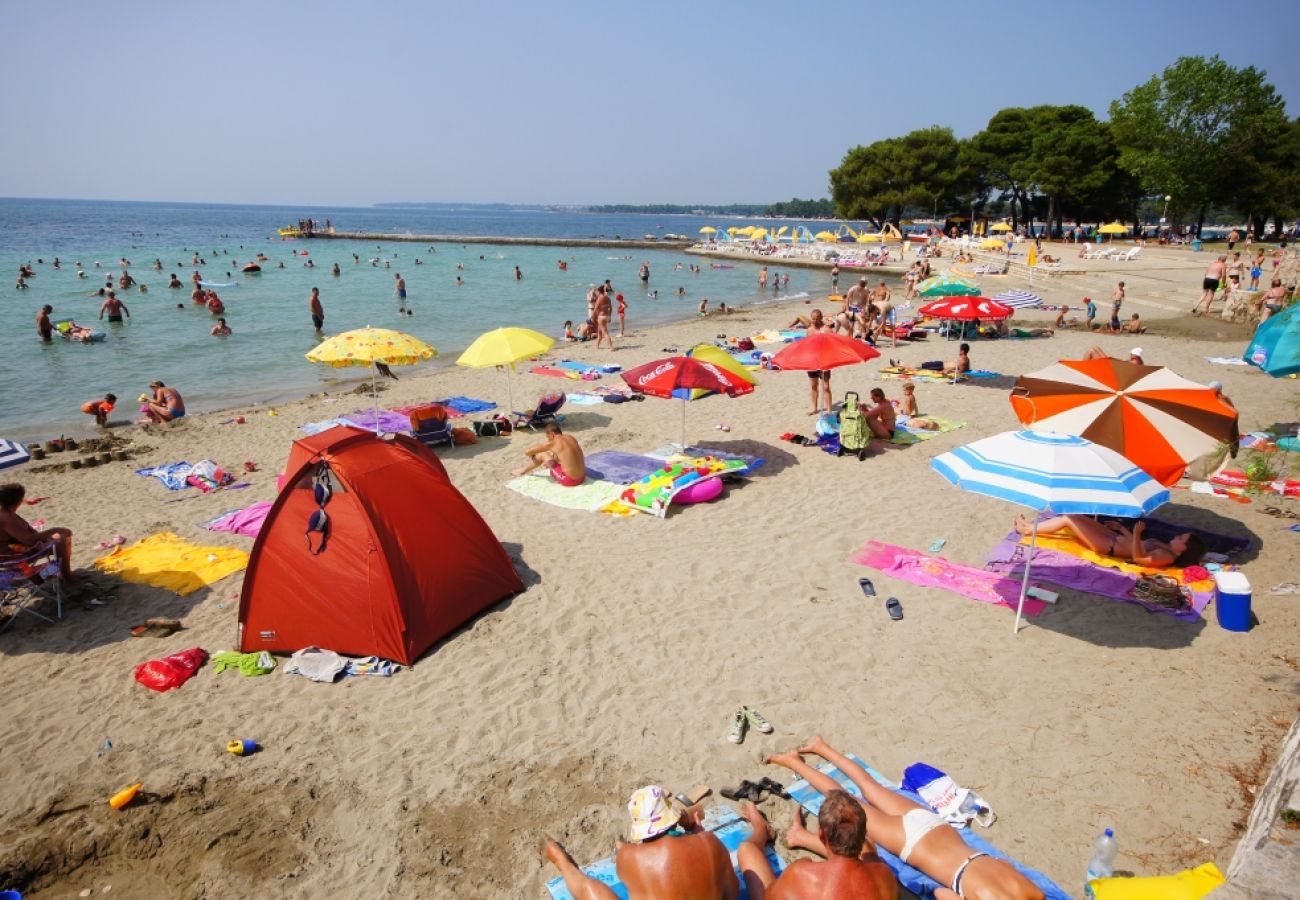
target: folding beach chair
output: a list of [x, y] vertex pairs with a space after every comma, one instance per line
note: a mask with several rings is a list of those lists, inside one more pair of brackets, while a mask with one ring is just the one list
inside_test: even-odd
[[564, 418], [557, 413], [567, 400], [567, 395], [563, 392], [556, 394], [550, 394], [540, 397], [535, 409], [527, 412], [513, 411], [514, 418], [513, 425], [517, 428], [525, 427], [535, 431], [543, 428], [551, 422], [560, 422]]
[[[0, 559], [0, 608], [9, 610], [9, 614], [0, 625], [1, 632], [12, 624], [22, 612], [51, 623], [62, 618], [62, 588], [60, 566], [55, 545], [47, 542], [21, 555]], [[54, 600], [56, 618], [52, 618], [32, 608], [43, 600]]]
[[443, 444], [454, 445], [451, 425], [446, 407], [439, 404], [426, 404], [411, 410], [409, 417], [415, 438], [428, 447]]

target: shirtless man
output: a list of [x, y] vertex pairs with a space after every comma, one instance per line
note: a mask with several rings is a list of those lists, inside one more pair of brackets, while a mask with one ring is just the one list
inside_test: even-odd
[[801, 754], [816, 754], [834, 765], [849, 777], [865, 798], [858, 801], [867, 813], [866, 831], [868, 839], [945, 886], [935, 892], [936, 900], [1040, 900], [1044, 893], [1005, 861], [981, 852], [973, 852], [956, 831], [934, 812], [880, 785], [860, 766], [816, 736], [796, 750], [768, 757], [767, 762], [786, 767], [826, 796], [840, 788], [836, 781], [803, 761]]
[[945, 367], [942, 374], [947, 375], [956, 376], [963, 375], [970, 371], [970, 365], [969, 352], [970, 348], [968, 343], [963, 342], [959, 346], [959, 351], [957, 359], [951, 366]]
[[870, 294], [867, 277], [861, 277], [858, 283], [849, 288], [844, 297], [844, 314], [847, 318], [848, 330], [852, 335], [854, 323], [862, 314], [867, 305]]
[[[735, 900], [739, 892], [739, 884], [726, 849], [714, 834], [700, 829], [698, 806], [682, 812], [663, 788], [651, 785], [636, 791], [627, 805], [632, 821], [630, 836], [633, 843], [618, 842], [615, 858], [617, 873], [632, 900]], [[543, 856], [558, 869], [570, 893], [578, 900], [614, 900], [617, 896], [610, 887], [584, 874], [558, 842], [547, 840], [543, 848]]]
[[146, 414], [152, 422], [157, 423], [172, 421], [182, 418], [186, 415], [184, 402], [179, 392], [174, 388], [167, 387], [161, 380], [155, 380], [148, 385], [154, 393], [153, 399], [148, 402], [148, 410]]
[[130, 315], [129, 309], [116, 296], [113, 290], [107, 291], [107, 296], [101, 307], [99, 314], [99, 319], [103, 320], [107, 311], [109, 323], [122, 323], [123, 319], [123, 312], [129, 319]]
[[771, 836], [766, 821], [750, 801], [741, 801], [741, 813], [751, 824], [754, 833], [737, 849], [737, 857], [751, 900], [770, 900], [850, 897], [862, 900], [896, 900], [899, 889], [897, 879], [866, 839], [867, 817], [863, 806], [846, 791], [834, 790], [827, 794], [818, 816], [818, 831], [815, 835], [804, 826], [801, 808], [797, 808], [786, 838], [790, 848], [810, 850], [824, 857], [825, 862], [803, 859], [794, 862], [777, 878], [763, 850]]
[[872, 293], [872, 305], [876, 307], [877, 313], [877, 323], [872, 334], [873, 338], [878, 336], [886, 326], [892, 324], [893, 310], [890, 290], [882, 278]]
[[312, 322], [316, 332], [321, 333], [324, 320], [324, 314], [323, 307], [320, 300], [318, 288], [312, 287], [309, 301], [309, 308]]
[[51, 342], [54, 329], [49, 317], [54, 308], [46, 303], [36, 315], [36, 325], [40, 339], [45, 342]]
[[896, 420], [896, 412], [893, 404], [888, 401], [883, 390], [879, 388], [873, 388], [870, 392], [870, 397], [874, 405], [864, 411], [865, 421], [872, 432], [877, 438], [886, 439], [891, 439], [895, 436]]
[[1202, 296], [1192, 308], [1193, 315], [1197, 315], [1202, 302], [1205, 306], [1205, 315], [1209, 315], [1211, 306], [1215, 293], [1226, 277], [1226, 256], [1220, 256], [1208, 266], [1203, 275]]
[[544, 465], [548, 466], [552, 479], [563, 486], [572, 487], [579, 485], [585, 480], [585, 459], [579, 444], [573, 437], [563, 434], [559, 424], [553, 421], [544, 427], [548, 440], [524, 451], [530, 460], [529, 464], [514, 470], [512, 475], [523, 476]]
[[[831, 370], [811, 370], [807, 372], [810, 382], [811, 398], [813, 408], [809, 415], [817, 415], [821, 410], [821, 404], [824, 403], [825, 411], [830, 412], [832, 408], [832, 397], [830, 385]], [[807, 334], [822, 333], [833, 333], [834, 329], [825, 322], [819, 309], [813, 309], [807, 328]], [[819, 401], [819, 388], [821, 397]]]
[[395, 273], [395, 288], [399, 301], [399, 310], [404, 310], [406, 306], [407, 292], [406, 284], [400, 273]]

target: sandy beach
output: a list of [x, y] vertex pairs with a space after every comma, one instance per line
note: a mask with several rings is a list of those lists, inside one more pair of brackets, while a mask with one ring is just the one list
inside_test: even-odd
[[[1195, 624], [1070, 590], [1013, 638], [1011, 611], [895, 580], [848, 561], [872, 538], [923, 551], [942, 538], [944, 558], [977, 567], [1010, 529], [1016, 507], [957, 491], [930, 470], [933, 455], [1017, 425], [1007, 397], [1012, 378], [1099, 345], [1119, 358], [1140, 344], [1147, 360], [1202, 383], [1218, 378], [1241, 412], [1242, 432], [1297, 419], [1296, 382], [1205, 359], [1241, 354], [1247, 326], [1186, 319], [1206, 256], [1149, 247], [1138, 262], [1088, 265], [1086, 275], [1036, 280], [1031, 289], [1058, 305], [1091, 294], [1103, 308], [1117, 277], [1153, 331], [1137, 338], [1062, 331], [1050, 338], [977, 342], [973, 364], [1008, 377], [916, 387], [922, 412], [968, 424], [915, 446], [880, 445], [864, 463], [781, 441], [782, 432], [812, 433], [805, 375], [762, 371], [753, 396], [696, 401], [686, 411], [691, 444], [766, 457], [766, 465], [714, 504], [676, 509], [666, 518], [620, 518], [547, 506], [503, 487], [533, 438], [526, 433], [438, 451], [452, 479], [503, 542], [528, 590], [485, 613], [399, 675], [322, 685], [281, 673], [252, 679], [206, 667], [178, 691], [155, 695], [131, 678], [138, 663], [197, 645], [211, 652], [234, 648], [241, 575], [185, 597], [97, 574], [101, 606], [73, 600], [55, 626], [24, 620], [0, 635], [6, 722], [0, 785], [0, 886], [22, 886], [26, 897], [67, 897], [112, 886], [112, 897], [338, 896], [542, 898], [553, 871], [536, 852], [542, 836], [558, 838], [581, 864], [609, 854], [626, 824], [626, 797], [644, 783], [721, 788], [764, 775], [789, 778], [761, 758], [818, 732], [895, 778], [914, 761], [933, 763], [987, 799], [999, 815], [989, 840], [1077, 893], [1097, 832], [1112, 825], [1120, 837], [1119, 871], [1156, 875], [1208, 860], [1225, 867], [1276, 745], [1298, 712], [1297, 598], [1268, 591], [1295, 578], [1296, 536], [1264, 506], [1300, 511], [1295, 500], [1276, 497], [1242, 504], [1178, 489], [1159, 517], [1252, 540], [1239, 561], [1254, 588], [1255, 627], [1246, 634], [1220, 630], [1212, 608]], [[199, 523], [258, 500], [270, 500], [299, 425], [368, 406], [368, 397], [338, 393], [187, 418], [175, 426], [113, 429], [132, 457], [90, 470], [64, 470], [66, 453], [0, 474], [46, 500], [22, 514], [74, 529], [77, 567], [90, 566], [98, 542], [171, 531], [195, 543], [251, 548], [251, 539], [201, 530]], [[571, 345], [552, 355], [630, 367], [715, 338], [781, 327], [811, 305], [801, 302], [632, 332], [613, 352]], [[608, 448], [642, 453], [679, 437], [681, 404], [648, 398], [644, 402], [570, 407], [565, 425], [588, 453]], [[379, 397], [384, 407], [461, 395], [507, 401], [501, 373], [451, 368], [394, 382]], [[233, 471], [257, 463], [244, 491], [170, 492], [135, 468], [207, 457]], [[955, 344], [931, 337], [832, 376], [834, 397], [879, 386], [897, 400], [901, 384], [876, 375], [889, 356], [910, 364], [955, 356]], [[732, 746], [725, 738], [731, 711], [741, 702], [759, 709], [776, 728]], [[185, 630], [164, 639], [132, 638], [129, 629], [152, 615], [183, 618]], [[567, 383], [520, 372], [513, 385], [517, 407]], [[150, 800], [116, 813], [104, 801], [121, 786], [140, 781]], [[780, 834], [793, 804], [775, 798], [761, 805]], [[231, 738], [256, 739], [265, 750], [244, 759], [224, 751]], [[1007, 276], [980, 282], [990, 293], [1029, 284]], [[906, 618], [891, 622], [880, 599], [899, 597]], [[865, 599], [856, 581], [871, 576], [882, 597]], [[1029, 311], [1016, 319], [1049, 325], [1051, 314]]]

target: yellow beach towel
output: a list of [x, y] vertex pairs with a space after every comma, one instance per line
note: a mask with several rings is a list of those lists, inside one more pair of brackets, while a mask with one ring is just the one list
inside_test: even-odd
[[[1158, 574], [1170, 576], [1196, 590], [1213, 590], [1213, 581], [1188, 582], [1182, 568], [1169, 567], [1162, 569], [1141, 566], [1128, 561], [1098, 554], [1077, 541], [1072, 535], [1066, 534], [1045, 535], [1040, 533], [1037, 538], [1037, 548], [1048, 549], [1071, 555], [1095, 564], [1112, 568], [1137, 576]], [[1020, 544], [1028, 545], [1032, 539], [1028, 536], [1021, 536]]]
[[125, 581], [161, 587], [184, 596], [246, 568], [250, 554], [240, 549], [217, 546], [202, 546], [188, 542], [174, 534], [164, 532], [149, 536], [128, 547], [120, 547], [93, 562], [96, 568], [106, 573], [118, 575]]

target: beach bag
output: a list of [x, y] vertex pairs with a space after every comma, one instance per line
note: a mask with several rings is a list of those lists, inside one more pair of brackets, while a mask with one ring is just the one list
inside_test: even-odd
[[[480, 437], [493, 436], [498, 436], [502, 433], [499, 423], [492, 420], [486, 421], [476, 421], [472, 423], [472, 429], [475, 435]], [[453, 437], [455, 433], [457, 429], [453, 429]]]
[[751, 351], [755, 349], [755, 345], [752, 339], [748, 337], [744, 337], [739, 340], [736, 346], [739, 351]]
[[452, 430], [453, 443], [456, 445], [465, 444], [473, 444], [477, 442], [477, 437], [472, 429], [461, 427], [454, 427]]
[[921, 363], [919, 368], [930, 371], [943, 371], [945, 365], [941, 359], [936, 361], [928, 361]]
[[973, 819], [986, 828], [992, 825], [997, 818], [985, 801], [975, 792], [958, 786], [952, 778], [942, 771], [925, 763], [917, 763], [905, 768], [901, 788], [918, 794], [940, 817], [955, 828], [964, 828]]
[[155, 691], [164, 692], [182, 686], [208, 658], [206, 651], [196, 647], [161, 659], [151, 660], [141, 664], [135, 669], [134, 678], [141, 684]]
[[848, 391], [845, 396], [844, 404], [840, 414], [839, 442], [841, 451], [856, 454], [861, 458], [865, 456], [865, 451], [870, 442], [872, 435], [860, 407], [859, 396], [856, 392]]
[[1134, 588], [1134, 596], [1141, 601], [1174, 611], [1184, 611], [1190, 608], [1191, 604], [1181, 584], [1175, 579], [1167, 575], [1153, 574], [1140, 577]]

